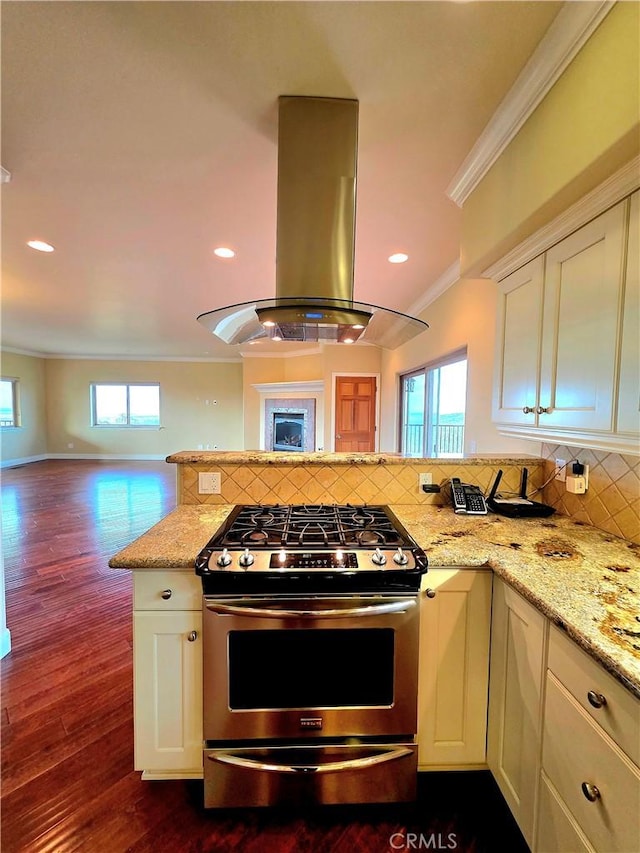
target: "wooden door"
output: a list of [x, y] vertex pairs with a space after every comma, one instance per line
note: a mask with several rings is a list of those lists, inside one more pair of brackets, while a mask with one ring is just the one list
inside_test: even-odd
[[358, 377], [341, 376], [336, 378], [335, 452], [375, 452], [375, 442], [376, 378], [372, 376]]

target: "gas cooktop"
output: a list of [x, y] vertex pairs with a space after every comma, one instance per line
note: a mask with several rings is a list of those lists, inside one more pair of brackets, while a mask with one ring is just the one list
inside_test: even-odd
[[387, 506], [317, 504], [313, 505], [262, 505], [238, 506], [198, 555], [195, 565], [196, 573], [202, 576], [204, 592], [237, 591], [258, 592], [276, 585], [284, 591], [315, 590], [356, 590], [406, 587], [419, 588], [419, 577], [427, 570], [427, 557]]

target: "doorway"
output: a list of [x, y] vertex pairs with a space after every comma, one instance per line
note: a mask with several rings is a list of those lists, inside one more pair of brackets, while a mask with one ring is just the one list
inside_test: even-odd
[[376, 375], [336, 375], [335, 380], [335, 395], [334, 448], [336, 452], [376, 452], [377, 424], [377, 391], [378, 383]]

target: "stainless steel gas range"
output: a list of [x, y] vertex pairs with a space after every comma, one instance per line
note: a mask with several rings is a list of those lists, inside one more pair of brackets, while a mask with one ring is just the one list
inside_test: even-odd
[[203, 583], [204, 747], [205, 807], [223, 807], [307, 803], [404, 802], [415, 798], [417, 759], [417, 687], [420, 578], [427, 570], [426, 556], [386, 506], [264, 505], [237, 507], [196, 559], [196, 570]]

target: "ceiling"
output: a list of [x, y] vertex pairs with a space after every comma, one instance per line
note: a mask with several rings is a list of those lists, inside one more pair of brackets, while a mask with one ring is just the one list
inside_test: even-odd
[[[446, 188], [563, 4], [552, 2], [277, 2], [6, 2], [2, 4], [2, 164], [12, 175], [2, 190], [2, 346], [40, 354], [101, 357], [238, 358], [241, 349], [220, 343], [195, 320], [197, 314], [233, 303], [275, 296], [277, 100], [281, 94], [357, 98], [360, 104], [354, 299], [405, 312], [459, 258], [461, 211], [446, 195]], [[28, 248], [25, 241], [36, 238], [50, 242], [57, 250], [47, 255]], [[219, 260], [211, 250], [228, 245], [238, 253], [233, 260]], [[386, 257], [399, 250], [410, 255], [407, 264], [391, 265]], [[301, 344], [262, 344], [258, 346], [301, 348]]]

